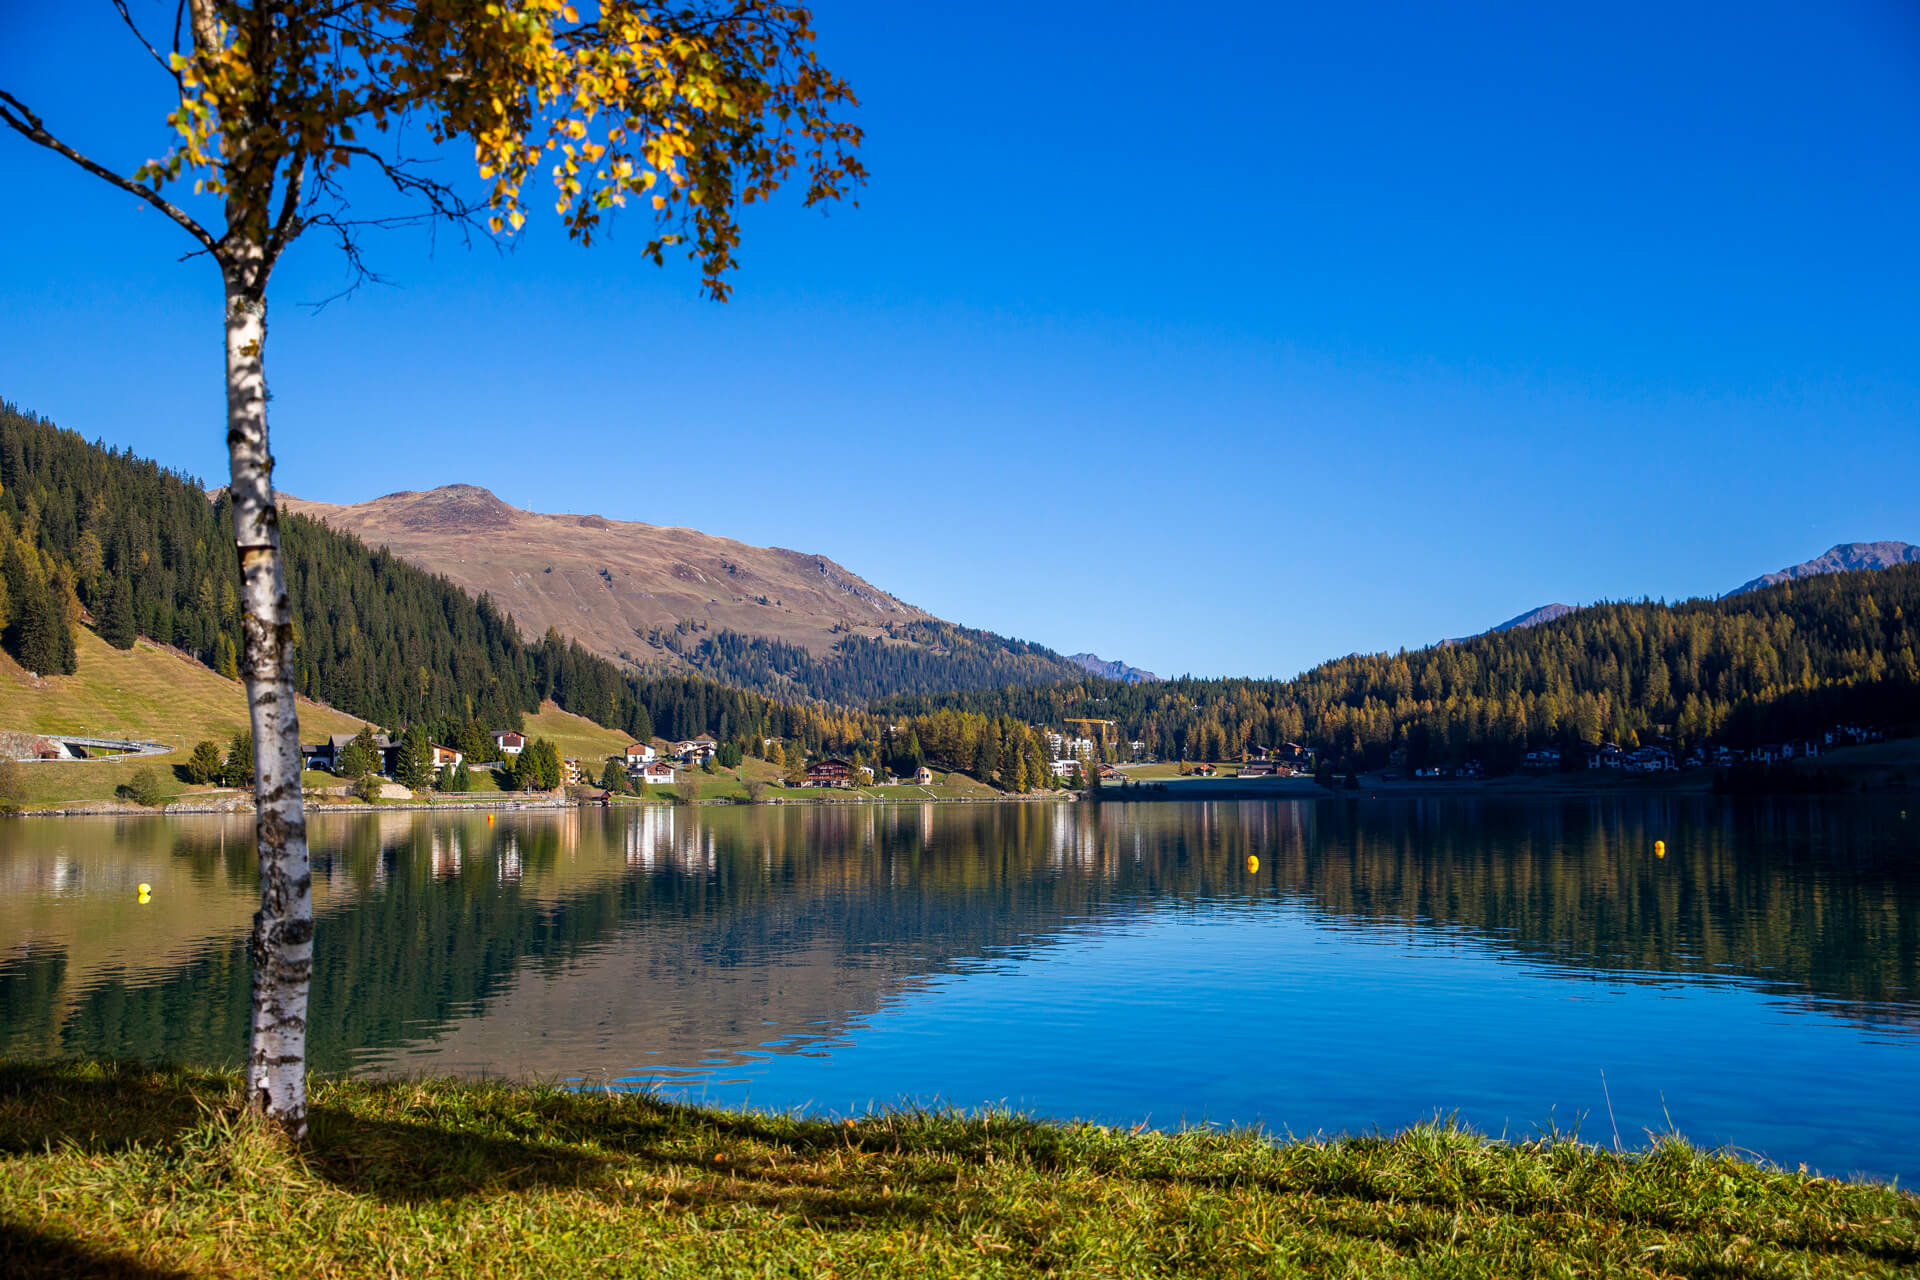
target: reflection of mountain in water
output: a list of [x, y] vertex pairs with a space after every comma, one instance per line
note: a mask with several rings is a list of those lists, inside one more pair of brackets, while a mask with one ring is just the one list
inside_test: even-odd
[[[1839, 1002], [1856, 1017], [1907, 1022], [1920, 992], [1920, 901], [1907, 826], [1863, 803], [1744, 808], [1702, 800], [1520, 805], [1473, 802], [1056, 806], [830, 807], [588, 812], [501, 822], [424, 815], [316, 828], [335, 845], [315, 858], [324, 903], [315, 969], [313, 1056], [321, 1069], [615, 1072], [684, 1067], [768, 1046], [787, 1051], [829, 1040], [931, 974], [1171, 905], [1292, 899], [1334, 926], [1464, 936], [1540, 962], [1619, 975], [1706, 975]], [[178, 960], [124, 980], [90, 958], [75, 972], [80, 939], [0, 960], [0, 1051], [230, 1059], [244, 1041], [248, 974], [237, 935], [212, 925]], [[210, 881], [245, 879], [245, 843], [174, 831], [173, 855]]]

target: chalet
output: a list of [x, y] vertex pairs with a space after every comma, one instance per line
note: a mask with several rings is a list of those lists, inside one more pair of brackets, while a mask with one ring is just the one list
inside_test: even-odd
[[1111, 765], [1103, 764], [1098, 767], [1098, 777], [1104, 783], [1122, 783], [1127, 781], [1126, 776], [1118, 769]]
[[649, 744], [634, 743], [627, 746], [624, 750], [625, 763], [629, 770], [640, 764], [651, 762], [658, 757], [654, 747]]
[[1215, 776], [1217, 769], [1213, 764], [1205, 763], [1195, 764], [1192, 770], [1193, 775], [1207, 777]]
[[805, 773], [804, 785], [810, 787], [831, 787], [844, 788], [853, 786], [853, 768], [849, 762], [838, 758], [822, 760], [808, 766]]
[[574, 758], [567, 758], [562, 760], [562, 780], [564, 785], [572, 786], [579, 785], [585, 781], [585, 771], [581, 760]]
[[675, 743], [673, 747], [673, 754], [685, 762], [699, 764], [712, 759], [717, 751], [718, 743], [711, 737], [704, 734], [696, 738]]
[[677, 777], [672, 767], [665, 762], [656, 760], [644, 763], [629, 773], [635, 780], [648, 785], [672, 785]]
[[430, 749], [431, 768], [437, 774], [443, 770], [456, 768], [465, 760], [462, 752], [435, 744]]
[[1054, 777], [1062, 779], [1070, 779], [1080, 766], [1080, 762], [1073, 759], [1057, 759], [1051, 762], [1050, 768]]
[[503, 757], [515, 757], [525, 749], [526, 739], [522, 733], [511, 730], [499, 730], [490, 734], [494, 745]]
[[921, 766], [914, 772], [914, 782], [919, 785], [924, 786], [932, 785], [934, 779], [932, 771], [925, 766]]
[[[358, 735], [354, 734], [331, 734], [325, 742], [310, 749], [302, 747], [302, 755], [311, 766], [333, 772], [337, 772], [341, 756]], [[372, 736], [375, 769], [382, 774], [390, 774], [397, 746], [388, 735], [380, 734]]]
[[1276, 776], [1278, 770], [1276, 763], [1266, 759], [1258, 759], [1245, 762], [1239, 770], [1239, 776], [1244, 778]]

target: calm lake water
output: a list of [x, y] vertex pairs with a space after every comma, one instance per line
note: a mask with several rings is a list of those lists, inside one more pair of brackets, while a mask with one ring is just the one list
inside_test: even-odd
[[[318, 932], [311, 1053], [318, 1069], [359, 1074], [448, 1072], [642, 1084], [710, 1102], [843, 1113], [895, 1102], [994, 1105], [1118, 1124], [1257, 1124], [1295, 1134], [1391, 1130], [1446, 1111], [1494, 1135], [1526, 1136], [1550, 1126], [1636, 1146], [1660, 1130], [1825, 1171], [1920, 1181], [1920, 830], [1893, 801], [1753, 802], [1665, 798], [1512, 804], [1469, 800], [739, 808], [446, 816], [408, 813], [316, 819], [313, 830]], [[139, 818], [0, 822], [0, 1056], [123, 1055], [233, 1064], [243, 1044], [249, 996], [244, 940], [257, 893], [247, 824]]]

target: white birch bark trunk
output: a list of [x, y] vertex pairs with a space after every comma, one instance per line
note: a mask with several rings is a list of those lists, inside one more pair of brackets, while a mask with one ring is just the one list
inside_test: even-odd
[[252, 1011], [248, 1072], [250, 1106], [297, 1140], [307, 1128], [306, 1039], [313, 931], [311, 881], [300, 781], [301, 764], [294, 680], [291, 614], [281, 554], [268, 439], [263, 355], [265, 320], [263, 253], [257, 246], [231, 245], [222, 256], [226, 288], [226, 362], [231, 494], [236, 545], [243, 584], [241, 669], [248, 697], [254, 745], [261, 902], [251, 941]]

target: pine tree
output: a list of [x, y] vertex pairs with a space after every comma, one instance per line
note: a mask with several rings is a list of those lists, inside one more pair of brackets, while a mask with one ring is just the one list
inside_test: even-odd
[[114, 574], [107, 592], [98, 630], [101, 639], [114, 648], [123, 651], [133, 649], [136, 637], [132, 593], [128, 578], [123, 574]]
[[11, 617], [3, 638], [4, 648], [24, 667], [35, 674], [58, 674], [63, 667], [58, 621], [45, 584], [17, 542], [10, 546], [0, 566], [0, 576], [4, 576], [11, 607]]
[[253, 735], [250, 727], [236, 732], [230, 740], [229, 748], [222, 767], [222, 784], [229, 787], [250, 787], [254, 781], [254, 758]]
[[371, 727], [363, 725], [362, 729], [341, 751], [335, 763], [334, 773], [338, 776], [356, 780], [378, 772], [381, 764], [379, 753]]
[[196, 745], [186, 765], [189, 780], [194, 783], [202, 785], [218, 780], [223, 773], [223, 759], [218, 745], [210, 740], [203, 740]]
[[431, 744], [424, 726], [417, 722], [408, 728], [403, 736], [395, 767], [396, 781], [412, 790], [419, 791], [429, 787], [433, 779]]

